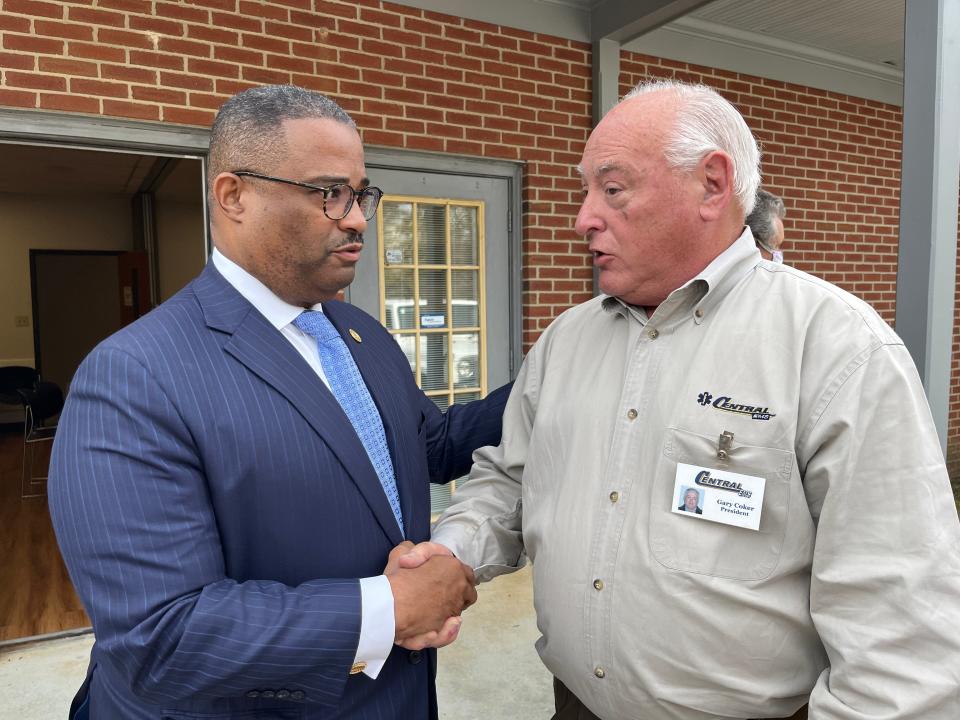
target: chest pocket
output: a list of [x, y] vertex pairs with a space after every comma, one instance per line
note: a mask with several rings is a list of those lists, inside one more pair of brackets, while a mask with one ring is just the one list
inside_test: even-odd
[[[795, 465], [794, 453], [776, 448], [738, 444], [734, 444], [725, 463], [717, 458], [717, 437], [709, 437], [678, 428], [669, 428], [666, 434], [663, 450], [658, 462], [651, 496], [649, 526], [649, 544], [654, 558], [662, 565], [673, 570], [741, 580], [760, 580], [769, 576], [777, 566], [783, 547], [791, 495], [790, 484]], [[759, 531], [674, 514], [671, 509], [675, 504], [674, 487], [678, 462], [766, 478]]]

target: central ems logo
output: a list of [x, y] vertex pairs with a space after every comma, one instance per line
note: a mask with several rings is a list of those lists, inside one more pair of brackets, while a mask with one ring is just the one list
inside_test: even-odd
[[749, 416], [751, 419], [765, 421], [775, 417], [775, 413], [770, 412], [769, 407], [744, 404], [736, 402], [729, 396], [722, 395], [716, 397], [708, 391], [704, 391], [699, 394], [697, 398], [697, 403], [704, 407], [711, 406], [719, 410], [727, 412]]

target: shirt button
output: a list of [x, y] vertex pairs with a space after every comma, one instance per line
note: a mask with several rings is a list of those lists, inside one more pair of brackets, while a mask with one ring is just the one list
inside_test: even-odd
[[604, 585], [603, 581], [600, 579], [595, 579], [593, 583], [594, 588], [598, 591], [600, 591], [603, 589]]
[[619, 494], [617, 491], [613, 491], [609, 494], [609, 498], [612, 503], [614, 503], [618, 502], [619, 498]]
[[702, 318], [704, 314], [702, 309], [698, 308], [697, 308], [694, 313], [697, 318]]
[[596, 677], [601, 679], [605, 677], [605, 671], [603, 667], [599, 666], [597, 666], [594, 671], [594, 674]]
[[632, 408], [628, 410], [627, 414], [627, 418], [630, 420], [634, 420], [637, 418], [638, 414], [637, 410]]
[[658, 329], [652, 328], [650, 329], [649, 329], [647, 334], [651, 340], [657, 339], [659, 335]]

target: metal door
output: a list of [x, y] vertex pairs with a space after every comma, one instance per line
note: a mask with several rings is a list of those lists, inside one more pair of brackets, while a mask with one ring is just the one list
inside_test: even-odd
[[[365, 237], [365, 247], [355, 280], [348, 290], [346, 299], [379, 319], [398, 340], [422, 389], [441, 408], [479, 398], [510, 380], [517, 351], [513, 338], [519, 322], [519, 300], [512, 280], [520, 270], [513, 261], [511, 217], [511, 182], [509, 178], [412, 170], [373, 166], [368, 162], [369, 179], [386, 193], [375, 219], [370, 222]], [[440, 512], [448, 503], [451, 487], [434, 488], [432, 495], [433, 512]]]

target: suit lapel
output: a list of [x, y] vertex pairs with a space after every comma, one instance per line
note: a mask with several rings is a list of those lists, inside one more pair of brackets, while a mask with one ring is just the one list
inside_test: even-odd
[[198, 281], [196, 292], [209, 326], [232, 334], [223, 348], [263, 381], [275, 389], [295, 407], [336, 456], [360, 491], [389, 539], [396, 546], [403, 538], [381, 484], [361, 442], [334, 396], [289, 342], [227, 282], [210, 263]]

